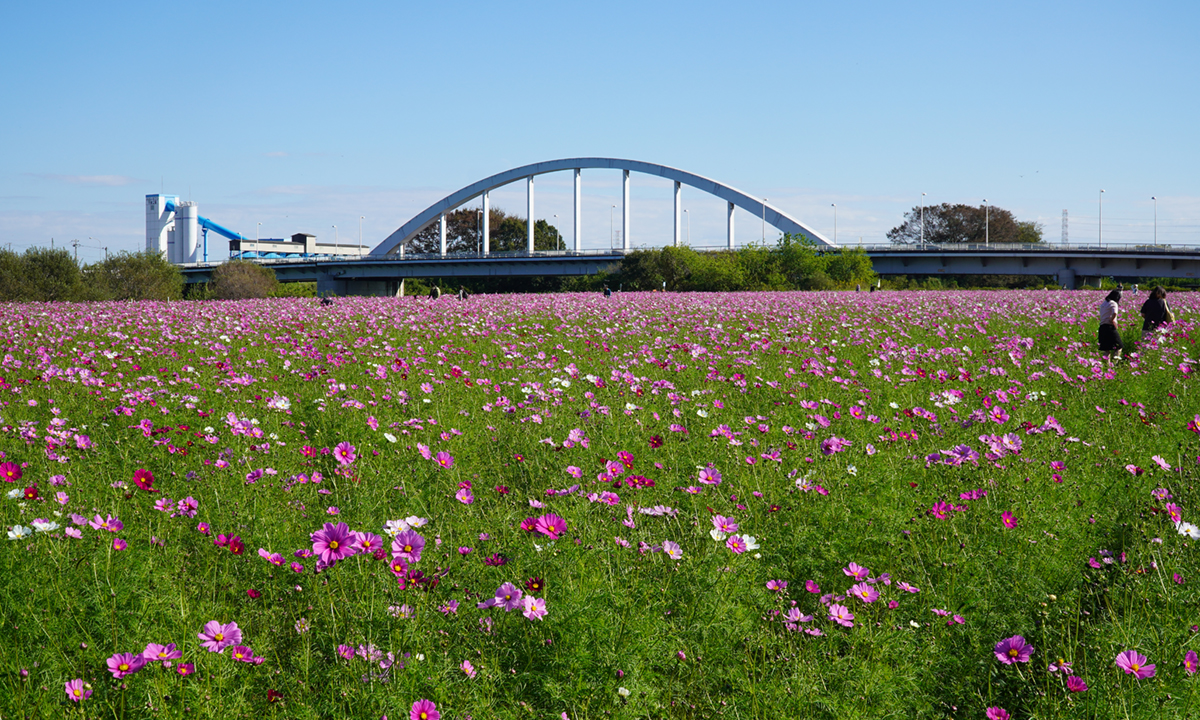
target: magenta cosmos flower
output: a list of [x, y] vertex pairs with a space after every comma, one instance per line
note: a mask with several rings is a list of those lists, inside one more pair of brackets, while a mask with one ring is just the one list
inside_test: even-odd
[[1085, 692], [1088, 688], [1086, 682], [1078, 676], [1070, 675], [1066, 681], [1066, 686], [1069, 692]]
[[176, 648], [174, 643], [164, 645], [153, 643], [149, 643], [141, 655], [147, 662], [161, 662], [165, 663], [182, 657], [182, 652]]
[[93, 692], [90, 684], [86, 684], [82, 679], [75, 679], [64, 683], [66, 696], [75, 703], [90, 698]]
[[1195, 651], [1188, 651], [1185, 655], [1183, 663], [1186, 670], [1189, 675], [1195, 674], [1200, 666], [1200, 658]]
[[567, 530], [567, 524], [565, 520], [553, 513], [549, 513], [541, 516], [536, 521], [534, 530], [552, 539], [557, 539]]
[[407, 530], [398, 534], [393, 540], [391, 547], [392, 558], [398, 558], [408, 563], [414, 563], [420, 560], [422, 551], [425, 546], [425, 539], [419, 534], [412, 530]]
[[1007, 528], [1013, 528], [1017, 526], [1018, 522], [1016, 518], [1011, 511], [1006, 511], [1001, 514], [1002, 524]]
[[1152, 677], [1156, 674], [1156, 666], [1153, 664], [1147, 664], [1148, 661], [1146, 657], [1132, 650], [1128, 650], [1121, 653], [1116, 657], [1115, 664], [1119, 667], [1124, 670], [1126, 674], [1132, 674], [1139, 679], [1144, 679]]
[[996, 644], [994, 648], [994, 654], [1001, 663], [1008, 664], [1015, 662], [1028, 662], [1035, 649], [1021, 636], [1017, 635], [1005, 639]]
[[240, 643], [242, 639], [242, 634], [235, 621], [224, 625], [214, 620], [207, 623], [198, 637], [202, 642], [201, 646], [211, 652], [222, 652], [227, 647]]
[[152, 487], [155, 481], [155, 477], [151, 471], [144, 469], [137, 469], [133, 476], [133, 480], [136, 486], [148, 492], [159, 492]]
[[849, 594], [868, 604], [873, 602], [879, 598], [879, 593], [870, 583], [857, 583], [849, 589]]
[[138, 671], [143, 668], [145, 664], [145, 660], [140, 654], [126, 653], [118, 653], [107, 659], [107, 664], [109, 672], [113, 674], [114, 678], [121, 679]]
[[336, 461], [343, 466], [349, 466], [357, 459], [355, 446], [351, 445], [349, 442], [343, 441], [336, 446], [333, 452]]
[[829, 620], [845, 627], [853, 627], [854, 615], [844, 606], [835, 603], [829, 606]]
[[20, 480], [23, 474], [20, 466], [12, 462], [0, 463], [0, 479], [11, 483]]
[[986, 716], [987, 720], [1009, 720], [1011, 716], [1007, 710], [998, 706], [994, 706], [986, 709]]
[[437, 710], [436, 705], [431, 701], [427, 699], [421, 699], [413, 703], [410, 712], [410, 720], [440, 720], [440, 714]]
[[434, 457], [435, 462], [441, 467], [445, 469], [449, 469], [453, 467], [454, 463], [454, 457], [447, 452], [443, 451], [439, 451]]
[[313, 543], [313, 551], [325, 565], [333, 565], [340, 560], [354, 554], [353, 539], [347, 524], [343, 522], [336, 523], [325, 523], [323, 529], [313, 532], [310, 537]]

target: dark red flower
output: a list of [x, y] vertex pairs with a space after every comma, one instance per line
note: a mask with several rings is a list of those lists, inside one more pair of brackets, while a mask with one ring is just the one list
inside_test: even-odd
[[35, 484], [34, 486], [28, 487], [24, 489], [24, 498], [27, 500], [36, 500], [38, 497], [38, 489]]
[[252, 588], [247, 590], [247, 595], [252, 599], [257, 599], [261, 596], [261, 592]]
[[244, 552], [244, 544], [240, 536], [234, 536], [228, 540], [228, 547], [231, 552], [236, 555], [242, 555]]
[[539, 577], [533, 577], [526, 580], [524, 585], [527, 591], [531, 593], [541, 593], [544, 589], [544, 581]]
[[662, 437], [658, 435], [655, 435], [650, 438], [649, 443], [649, 447], [653, 449], [659, 448], [663, 446], [664, 442]]
[[155, 480], [154, 476], [150, 471], [143, 469], [138, 469], [133, 476], [134, 483], [140, 488], [149, 492], [158, 492], [152, 486]]
[[494, 487], [495, 491], [502, 495], [510, 494], [510, 489], [506, 486], [501, 485]]
[[283, 694], [282, 693], [272, 689], [268, 689], [267, 696], [268, 702], [271, 703], [277, 702], [283, 698]]

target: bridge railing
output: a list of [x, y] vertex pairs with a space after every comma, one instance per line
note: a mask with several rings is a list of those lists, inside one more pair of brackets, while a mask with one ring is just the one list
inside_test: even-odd
[[889, 252], [966, 253], [1001, 253], [1024, 252], [1047, 253], [1078, 252], [1101, 253], [1130, 253], [1191, 254], [1200, 253], [1200, 247], [1194, 246], [1107, 243], [1101, 244], [1016, 243], [991, 243], [987, 244], [967, 243], [927, 244], [887, 244], [849, 245], [845, 246], [853, 249], [861, 247], [864, 251], [884, 253]]

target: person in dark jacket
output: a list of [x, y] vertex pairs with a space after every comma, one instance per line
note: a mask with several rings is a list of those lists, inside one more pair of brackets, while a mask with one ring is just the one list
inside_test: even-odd
[[1167, 308], [1165, 289], [1161, 286], [1156, 286], [1141, 307], [1140, 313], [1144, 320], [1143, 325], [1143, 337], [1149, 336], [1160, 326], [1166, 322]]

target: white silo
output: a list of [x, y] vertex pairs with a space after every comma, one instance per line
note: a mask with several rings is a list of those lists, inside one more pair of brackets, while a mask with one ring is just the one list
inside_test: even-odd
[[178, 196], [157, 195], [146, 195], [146, 251], [160, 253], [169, 260], [173, 259], [168, 253], [171, 247], [174, 231], [174, 222], [175, 218], [174, 205], [178, 203]]
[[176, 203], [175, 232], [175, 240], [174, 245], [175, 257], [170, 260], [176, 264], [198, 262], [199, 229], [198, 224], [198, 207], [196, 203], [188, 201]]

